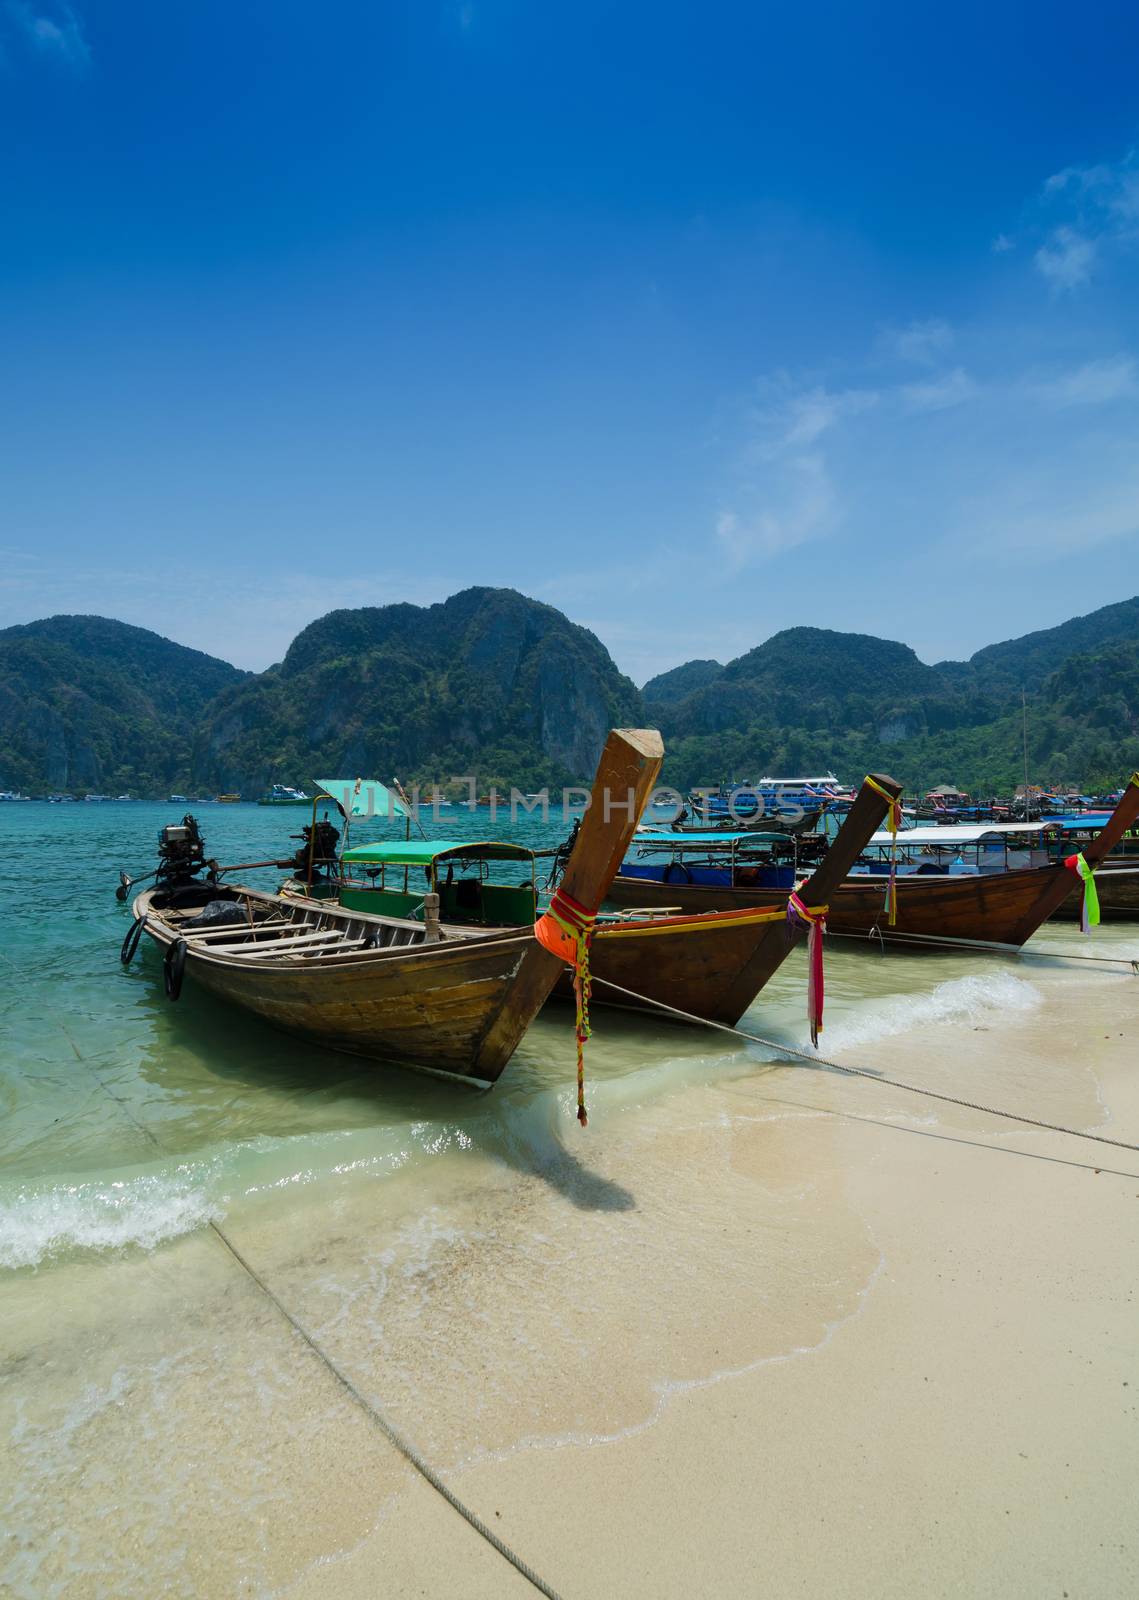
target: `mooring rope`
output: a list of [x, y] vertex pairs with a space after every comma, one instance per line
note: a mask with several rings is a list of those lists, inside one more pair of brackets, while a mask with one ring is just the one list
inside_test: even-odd
[[869, 1069], [850, 1066], [788, 1044], [769, 1039], [740, 1028], [704, 1018], [594, 975], [593, 984], [613, 990], [640, 1004], [678, 1017], [688, 1022], [716, 1029], [770, 1049], [781, 1055], [796, 1057], [812, 1065], [823, 1066], [843, 1074], [864, 1078], [876, 1083], [891, 1086], [912, 1093], [1035, 1127], [1105, 1144], [1131, 1151], [1139, 1151], [1139, 1144], [1080, 1130], [979, 1103], [890, 1077]]
[[[231, 1256], [354, 1401], [371, 1417], [388, 1441], [447, 1503], [505, 1560], [548, 1600], [562, 1600], [559, 1594], [449, 1487], [440, 1474], [347, 1375], [242, 1253], [218, 1221], [209, 1218], [207, 1224]], [[107, 1095], [161, 1156], [170, 1156], [149, 1127], [137, 1117], [126, 1102], [83, 1055], [61, 1016], [54, 1016], [78, 1060]], [[2, 949], [0, 955], [17, 974], [21, 970]]]
[[878, 938], [880, 951], [885, 954], [886, 943], [912, 943], [948, 954], [958, 949], [975, 950], [1012, 956], [1025, 960], [1052, 962], [1059, 961], [1076, 964], [1102, 964], [1118, 967], [1130, 967], [1134, 973], [1139, 974], [1139, 958], [1125, 955], [1108, 956], [1035, 949], [1003, 942], [903, 932], [893, 928], [885, 938], [876, 924], [864, 933], [828, 928], [828, 938], [856, 939], [864, 942]]

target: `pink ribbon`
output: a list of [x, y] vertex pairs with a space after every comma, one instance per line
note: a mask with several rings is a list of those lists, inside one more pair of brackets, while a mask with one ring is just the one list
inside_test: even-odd
[[818, 1048], [818, 1034], [823, 1027], [824, 979], [822, 937], [826, 930], [827, 906], [808, 908], [796, 892], [792, 892], [787, 903], [787, 916], [790, 923], [800, 922], [808, 927], [808, 973], [807, 1010], [812, 1044]]

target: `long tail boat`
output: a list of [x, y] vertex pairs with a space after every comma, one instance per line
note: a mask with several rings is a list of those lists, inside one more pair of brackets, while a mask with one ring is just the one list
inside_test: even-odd
[[[1139, 827], [1132, 827], [1095, 872], [1098, 902], [1103, 921], [1139, 919]], [[1074, 850], [1084, 851], [1103, 825], [1108, 813], [1097, 813], [1090, 816], [1074, 815], [1061, 819], [1059, 824], [1063, 841], [1058, 848], [1064, 857]], [[1081, 913], [1081, 896], [1077, 887], [1053, 914], [1058, 919], [1077, 919]]]
[[[247, 887], [204, 883], [169, 870], [155, 887], [141, 893], [133, 903], [134, 922], [122, 949], [128, 962], [143, 932], [163, 950], [166, 993], [176, 999], [186, 977], [193, 987], [239, 1006], [281, 1028], [333, 1048], [486, 1083], [496, 1081], [562, 972], [562, 962], [534, 938], [532, 924], [458, 940], [439, 940], [430, 928], [394, 918], [377, 928], [375, 920], [326, 903], [282, 899]], [[598, 906], [622, 858], [660, 767], [664, 746], [655, 730], [614, 730], [608, 737], [595, 777], [592, 797], [564, 875], [563, 888], [583, 908]], [[189, 817], [172, 847], [191, 851], [189, 874], [204, 863], [200, 838]]]
[[[630, 909], [627, 922], [598, 923], [593, 936], [590, 959], [595, 1001], [655, 1012], [654, 1000], [704, 1019], [735, 1025], [792, 950], [809, 932], [809, 919], [788, 911], [788, 890], [781, 891], [769, 906], [708, 910], [691, 914], [653, 916]], [[889, 776], [877, 775], [863, 784], [825, 858], [798, 889], [798, 900], [808, 914], [822, 914], [829, 924], [834, 895], [886, 813], [889, 801], [900, 800], [902, 788]], [[567, 974], [554, 992], [568, 999], [570, 982]], [[633, 996], [645, 996], [647, 1007]]]
[[[1077, 881], [1062, 861], [992, 874], [897, 876], [896, 881], [896, 919], [891, 925], [886, 905], [886, 880], [880, 876], [850, 876], [829, 893], [828, 929], [835, 933], [865, 933], [888, 942], [949, 946], [964, 942], [1019, 948], [1071, 895]], [[687, 912], [751, 908], [774, 909], [786, 900], [786, 890], [743, 884], [711, 884], [651, 881], [617, 874], [607, 895], [608, 902], [620, 906], [678, 907]], [[1139, 773], [1134, 774], [1101, 831], [1084, 845], [1082, 855], [1091, 868], [1103, 861], [1139, 817]]]
[[[788, 888], [773, 909], [745, 908], [676, 916], [654, 909], [632, 910], [613, 920], [598, 920], [591, 938], [589, 965], [594, 984], [593, 1003], [658, 1012], [657, 1001], [703, 1019], [735, 1024], [794, 947], [808, 932], [811, 914], [822, 911], [884, 817], [889, 803], [900, 798], [901, 788], [891, 777], [868, 778], [824, 859], [798, 893], [804, 915], [787, 912]], [[362, 845], [342, 853], [340, 877], [317, 892], [335, 892], [339, 905], [383, 922], [415, 915], [422, 902], [419, 880], [439, 899], [442, 933], [447, 939], [470, 939], [477, 928], [508, 923], [531, 925], [538, 911], [534, 853], [521, 845], [499, 841], [395, 840]], [[495, 883], [487, 876], [494, 863], [528, 869], [528, 883]], [[294, 879], [283, 893], [311, 904], [312, 889]], [[565, 968], [553, 994], [560, 999], [572, 998], [572, 973]]]
[[[1100, 912], [1103, 921], [1139, 921], [1139, 857], [1132, 856], [1118, 859], [1113, 857], [1098, 868], [1095, 875]], [[1068, 920], [1079, 919], [1081, 912], [1081, 897], [1078, 885], [1052, 914], [1055, 919]]]

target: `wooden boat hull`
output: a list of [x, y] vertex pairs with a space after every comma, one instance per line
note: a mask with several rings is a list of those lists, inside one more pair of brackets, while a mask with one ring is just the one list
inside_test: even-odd
[[[136, 922], [181, 965], [168, 969], [211, 993], [297, 1035], [337, 1049], [487, 1083], [497, 1079], [561, 974], [562, 962], [538, 942], [529, 926], [455, 940], [429, 939], [425, 928], [400, 919], [365, 917], [326, 903], [282, 898], [235, 886], [225, 889], [196, 881], [146, 891], [133, 903]], [[620, 862], [660, 768], [664, 748], [656, 730], [611, 730], [601, 755], [588, 809], [566, 868], [564, 886], [580, 905], [597, 906]], [[238, 926], [205, 929], [185, 925], [212, 899], [236, 900], [248, 915]]]
[[[1125, 867], [1116, 865], [1114, 861], [1102, 864], [1094, 873], [1102, 921], [1139, 921], [1139, 859], [1131, 857]], [[1068, 897], [1053, 914], [1053, 918], [1064, 920], [1078, 919], [1080, 915], [1080, 898], [1078, 889], [1074, 888]]]
[[[1074, 893], [1075, 879], [1060, 862], [994, 874], [948, 876], [916, 875], [897, 878], [897, 918], [891, 928], [885, 906], [885, 879], [877, 877], [848, 877], [830, 891], [827, 924], [833, 933], [874, 935], [886, 942], [904, 943], [907, 939], [951, 947], [962, 942], [992, 943], [1018, 948]], [[746, 907], [775, 909], [785, 897], [776, 889], [691, 884], [675, 880], [666, 883], [617, 875], [611, 884], [606, 900], [617, 908], [670, 908], [688, 913]], [[1139, 817], [1139, 774], [1134, 774], [1103, 830], [1083, 848], [1085, 859], [1097, 868]]]
[[[237, 954], [220, 954], [189, 944], [185, 964], [185, 980], [277, 1027], [330, 1048], [489, 1082], [497, 1078], [545, 997], [544, 991], [532, 1009], [510, 1005], [534, 940], [527, 930], [509, 930], [487, 937], [409, 948], [403, 945], [339, 956], [320, 965], [307, 954], [253, 963]], [[135, 900], [135, 918], [146, 916], [146, 932], [163, 950], [179, 937], [179, 930], [153, 909], [154, 891], [147, 891]], [[324, 907], [291, 906], [296, 922], [329, 925], [332, 914]]]
[[[693, 916], [672, 916], [596, 928], [591, 947], [591, 971], [597, 986], [593, 996], [604, 1003], [659, 1013], [661, 1003], [705, 1020], [735, 1025], [806, 932], [805, 924], [786, 915], [788, 891], [771, 890], [769, 899], [753, 907], [713, 908]], [[833, 900], [834, 891], [885, 816], [888, 795], [900, 798], [901, 788], [889, 777], [879, 776], [863, 786], [823, 862], [800, 889], [801, 900], [812, 909]], [[573, 984], [567, 972], [559, 981], [555, 996], [571, 998]]]
[[[733, 1025], [740, 1019], [797, 942], [799, 932], [788, 925], [785, 916], [775, 922], [758, 922], [747, 908], [597, 929], [591, 945], [590, 966], [594, 982], [593, 1003], [661, 1014], [655, 1000], [702, 1019]], [[564, 968], [553, 995], [561, 1001], [573, 1000], [572, 973]]]
[[[827, 929], [836, 934], [880, 935], [886, 942], [900, 942], [907, 936], [949, 945], [962, 939], [1020, 946], [1043, 921], [1034, 912], [1055, 884], [1062, 884], [1065, 897], [1071, 889], [1071, 875], [1058, 865], [988, 875], [903, 877], [897, 880], [897, 920], [891, 929], [885, 907], [885, 880], [850, 878], [830, 893]], [[778, 889], [650, 883], [617, 877], [611, 886], [608, 901], [619, 906], [682, 906], [687, 912], [730, 907], [775, 908], [787, 898]]]

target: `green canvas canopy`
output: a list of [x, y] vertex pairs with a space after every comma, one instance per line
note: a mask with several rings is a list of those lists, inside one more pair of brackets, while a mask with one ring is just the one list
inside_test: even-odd
[[344, 779], [314, 780], [317, 789], [333, 801], [345, 818], [389, 817], [410, 815], [409, 807], [390, 789], [378, 780], [358, 778]]
[[524, 846], [498, 841], [475, 842], [451, 840], [400, 840], [362, 844], [345, 851], [341, 859], [344, 864], [362, 863], [395, 866], [427, 866], [442, 859], [457, 860], [532, 860], [533, 852]]

